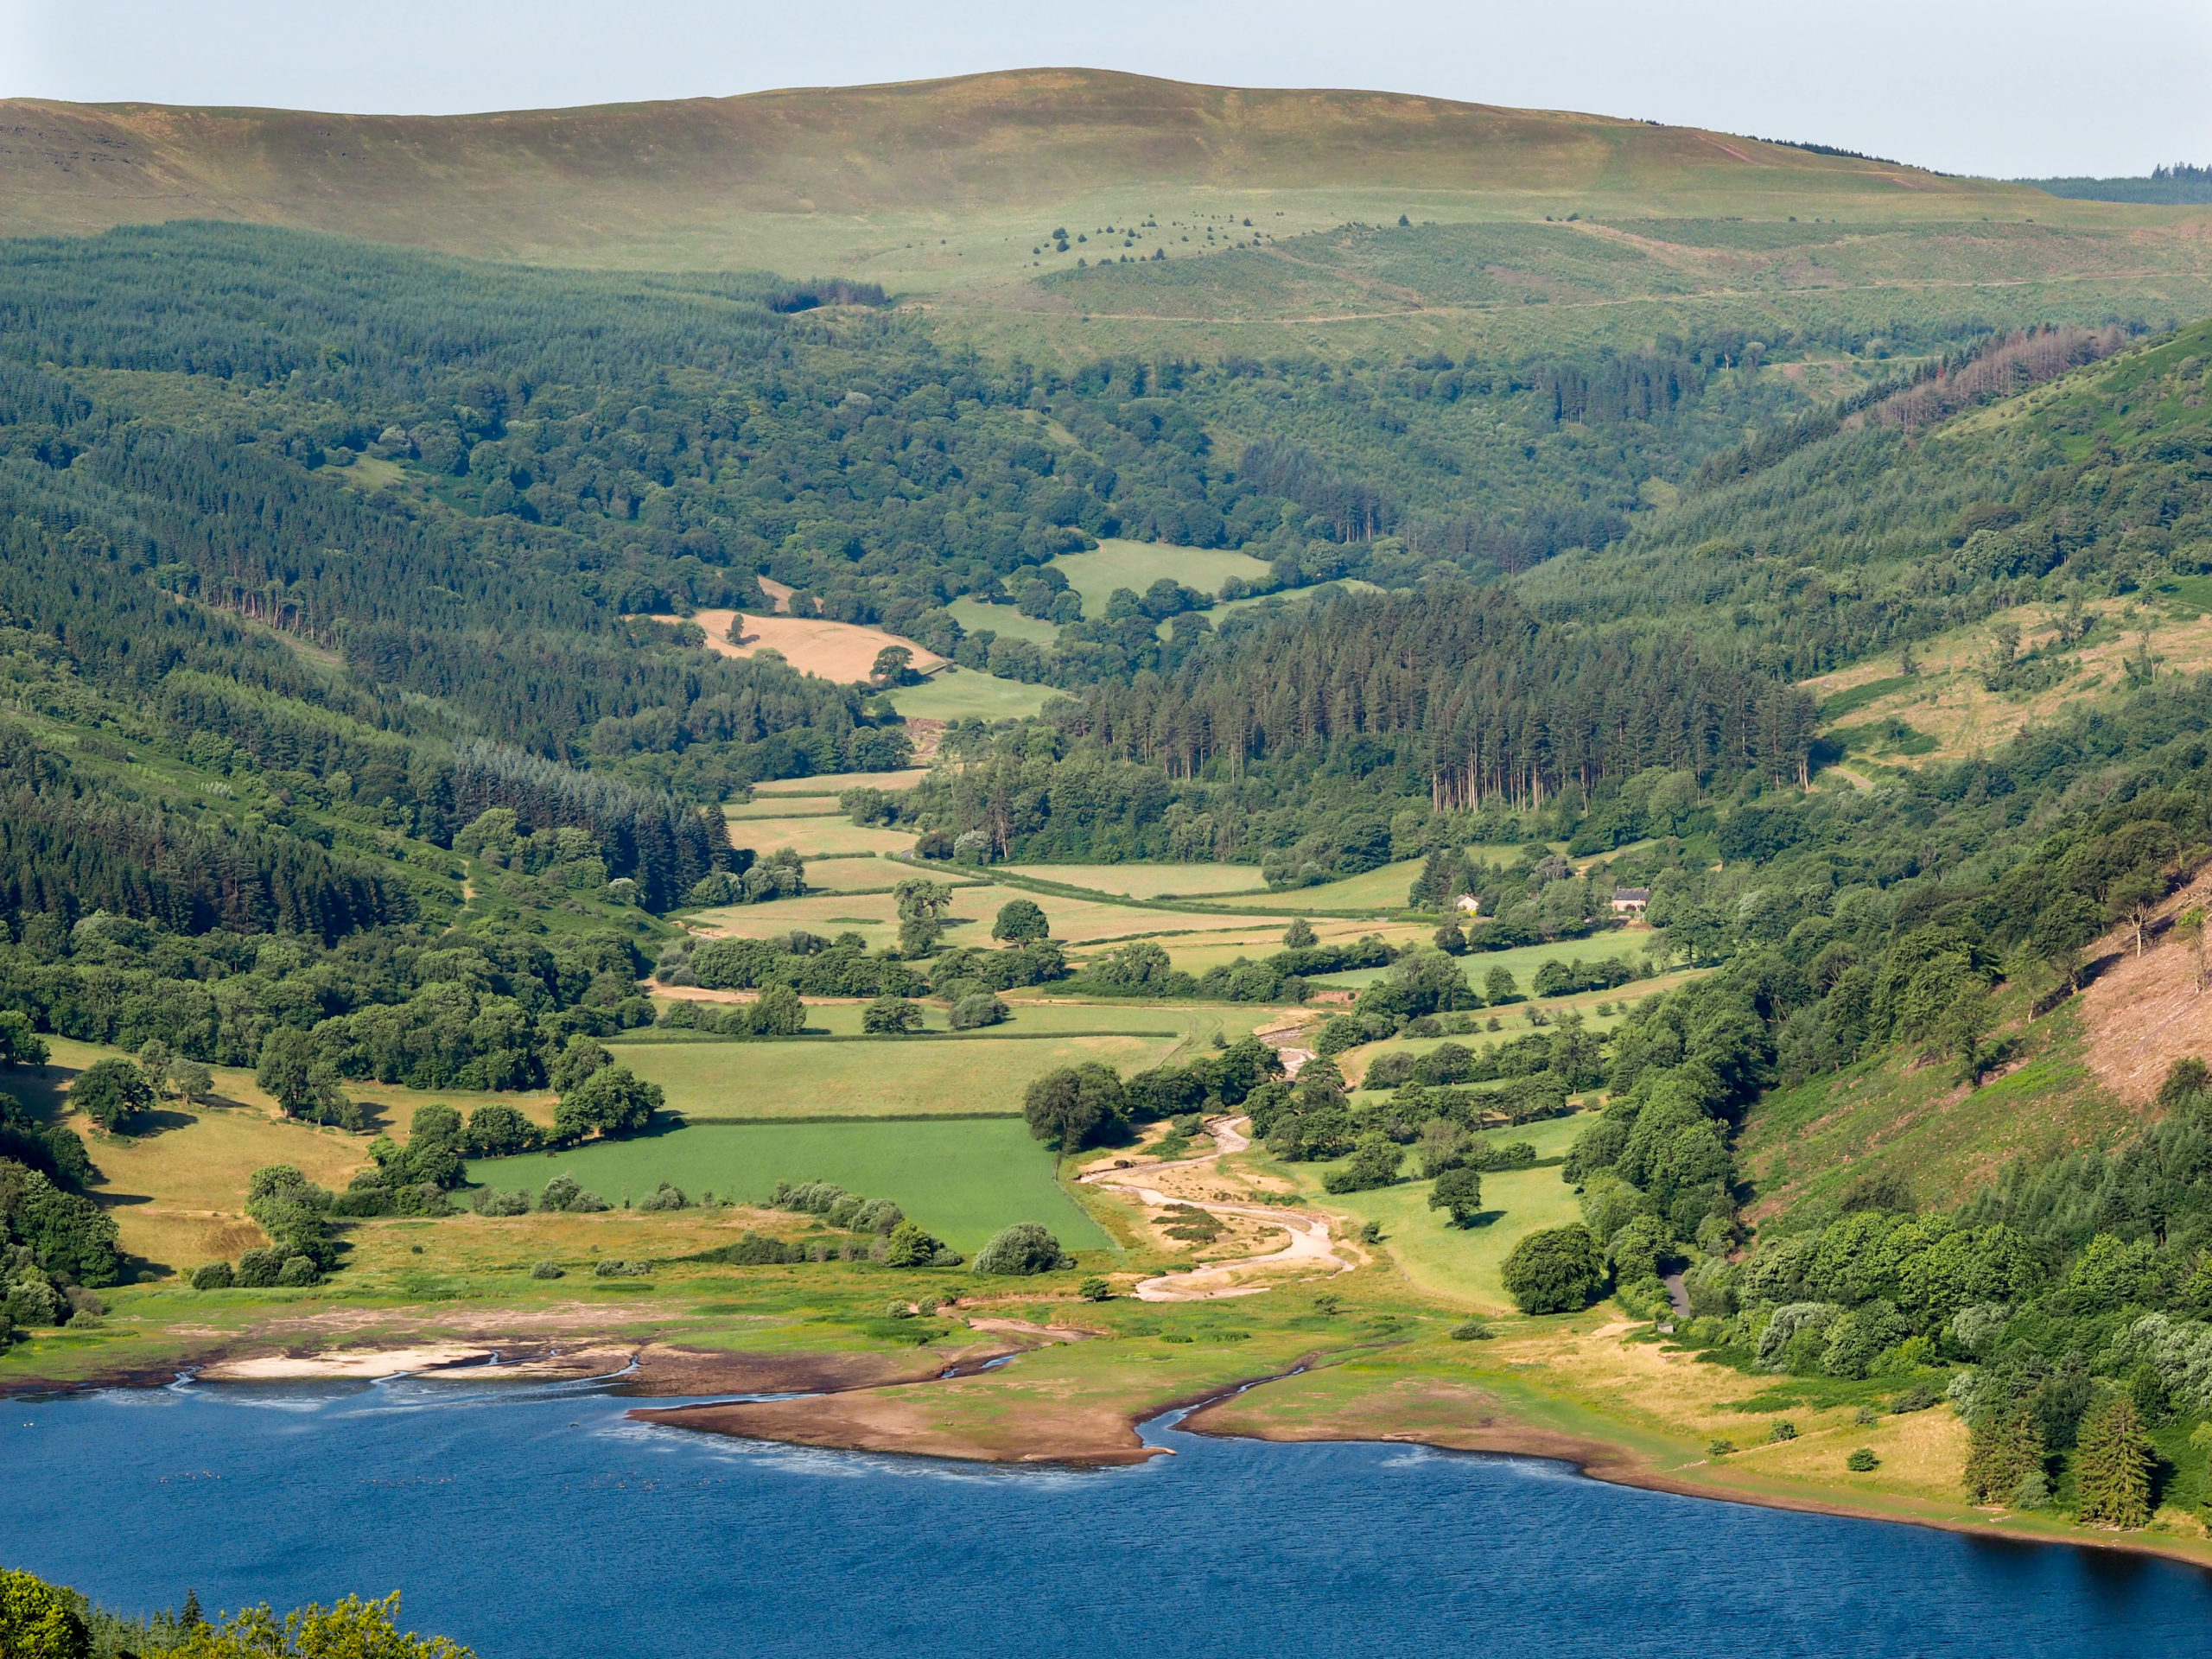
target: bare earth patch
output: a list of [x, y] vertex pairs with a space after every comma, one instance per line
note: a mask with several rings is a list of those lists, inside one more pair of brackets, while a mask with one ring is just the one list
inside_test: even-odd
[[[766, 648], [779, 652], [794, 667], [845, 684], [869, 678], [878, 652], [889, 646], [903, 647], [912, 652], [912, 668], [925, 672], [945, 661], [915, 642], [874, 628], [813, 618], [783, 615], [763, 616], [726, 610], [700, 610], [692, 619], [705, 631], [708, 647], [726, 656], [747, 657]], [[743, 620], [741, 643], [733, 643], [728, 636], [733, 620]], [[667, 622], [680, 619], [655, 618]]]
[[[2212, 1058], [2212, 994], [2197, 990], [2198, 963], [2189, 944], [2168, 933], [2147, 940], [2144, 954], [2135, 956], [2132, 932], [2125, 930], [2105, 943], [2123, 954], [2082, 993], [2088, 1064], [2103, 1083], [2133, 1105], [2149, 1102], [2174, 1060], [2187, 1057]], [[2207, 874], [2173, 897], [2164, 907], [2164, 919], [2191, 906], [2212, 905], [2212, 874]]]

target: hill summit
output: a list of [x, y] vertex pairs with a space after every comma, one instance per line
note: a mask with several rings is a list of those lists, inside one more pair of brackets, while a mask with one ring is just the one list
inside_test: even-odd
[[823, 255], [849, 242], [856, 220], [890, 236], [973, 232], [977, 214], [1026, 245], [1060, 212], [1138, 189], [1160, 194], [1143, 209], [1186, 208], [1192, 191], [1290, 228], [1356, 208], [1452, 219], [1596, 212], [1775, 216], [1795, 211], [1930, 219], [2056, 207], [2034, 191], [1699, 130], [1581, 113], [1516, 110], [1383, 92], [1219, 88], [1088, 69], [1031, 69], [896, 85], [775, 91], [735, 97], [459, 116], [401, 116], [16, 100], [0, 102], [0, 234], [78, 233], [181, 218], [240, 220], [328, 231], [469, 254], [552, 261], [669, 266], [789, 261], [817, 253], [808, 221], [838, 224]]

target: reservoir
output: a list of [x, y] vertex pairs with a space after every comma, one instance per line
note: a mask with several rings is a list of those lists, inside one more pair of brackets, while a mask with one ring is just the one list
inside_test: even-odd
[[2199, 1651], [2212, 1618], [2212, 1577], [2182, 1564], [2116, 1552], [1997, 1541], [1899, 1525], [1769, 1510], [1605, 1485], [1557, 1464], [1370, 1444], [1289, 1446], [1206, 1439], [1157, 1421], [1146, 1434], [1177, 1454], [1118, 1471], [1001, 1470], [756, 1445], [626, 1421], [629, 1402], [584, 1386], [399, 1379], [374, 1384], [194, 1385], [0, 1403], [0, 1564], [31, 1570], [127, 1611], [175, 1605], [191, 1586], [209, 1611], [404, 1592], [404, 1625], [449, 1636], [489, 1659], [1027, 1658], [1065, 1654], [1137, 1659], [1418, 1656], [1841, 1655], [1985, 1659]]

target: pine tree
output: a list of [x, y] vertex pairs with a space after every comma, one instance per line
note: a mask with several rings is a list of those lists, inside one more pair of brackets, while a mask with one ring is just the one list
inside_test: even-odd
[[1973, 1423], [1964, 1482], [1970, 1500], [1977, 1503], [2009, 1503], [2026, 1477], [2043, 1474], [2047, 1455], [2039, 1422], [2026, 1402], [2019, 1401], [1985, 1408]]
[[2151, 1479], [2156, 1455], [2130, 1395], [2117, 1394], [2093, 1413], [2082, 1426], [2075, 1459], [2079, 1491], [2077, 1518], [2083, 1522], [2133, 1529], [2144, 1526], [2151, 1517]]

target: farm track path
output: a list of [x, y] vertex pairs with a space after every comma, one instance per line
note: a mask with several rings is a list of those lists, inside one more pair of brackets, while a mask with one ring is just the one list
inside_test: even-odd
[[1327, 1218], [1278, 1205], [1174, 1197], [1144, 1181], [1167, 1171], [1193, 1169], [1249, 1148], [1249, 1120], [1224, 1116], [1205, 1126], [1216, 1141], [1215, 1150], [1195, 1158], [1126, 1169], [1111, 1167], [1084, 1173], [1077, 1179], [1125, 1194], [1150, 1208], [1182, 1204], [1219, 1216], [1255, 1220], [1284, 1230], [1289, 1242], [1280, 1249], [1220, 1262], [1187, 1273], [1166, 1274], [1140, 1281], [1134, 1289], [1138, 1300], [1156, 1302], [1185, 1302], [1261, 1294], [1272, 1286], [1242, 1281], [1254, 1268], [1310, 1268], [1331, 1274], [1345, 1271], [1354, 1265], [1337, 1253]]

